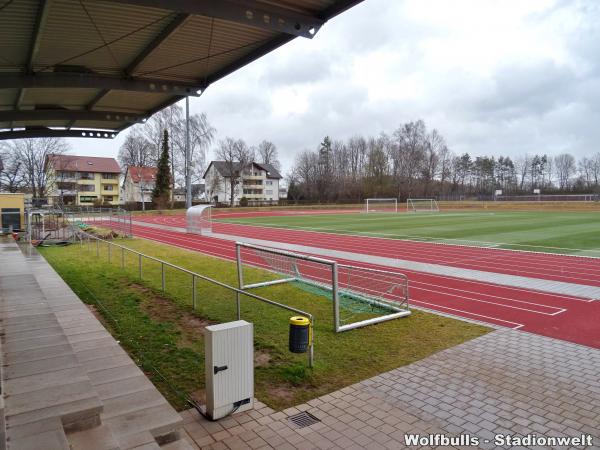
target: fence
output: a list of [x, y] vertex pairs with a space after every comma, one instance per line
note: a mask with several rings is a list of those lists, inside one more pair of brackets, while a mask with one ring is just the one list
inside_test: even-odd
[[532, 202], [539, 201], [544, 202], [551, 201], [566, 202], [570, 201], [589, 202], [596, 202], [600, 201], [600, 194], [535, 194], [531, 195], [524, 195], [502, 196], [496, 196], [495, 201], [519, 201]]
[[[198, 282], [205, 282], [222, 288], [231, 293], [235, 294], [236, 311], [237, 319], [241, 320], [241, 300], [242, 296], [307, 317], [310, 321], [311, 330], [308, 354], [308, 361], [309, 367], [313, 367], [314, 357], [314, 316], [307, 312], [263, 297], [232, 286], [157, 258], [97, 237], [76, 229], [76, 236], [80, 247], [86, 247], [89, 252], [94, 252], [98, 258], [105, 255], [109, 264], [119, 264], [123, 270], [133, 265], [140, 280], [154, 276], [158, 276], [159, 280], [154, 280], [156, 285], [165, 293], [170, 287], [174, 291], [183, 288], [182, 276], [188, 279], [189, 285], [184, 287], [189, 287], [189, 295], [191, 308], [197, 310]], [[168, 277], [172, 278], [170, 283]]]

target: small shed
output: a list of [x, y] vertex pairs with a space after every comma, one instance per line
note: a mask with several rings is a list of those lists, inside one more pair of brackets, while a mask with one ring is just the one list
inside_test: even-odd
[[11, 232], [14, 230], [22, 230], [24, 223], [25, 199], [25, 194], [21, 193], [12, 193], [0, 192], [0, 217], [2, 232]]

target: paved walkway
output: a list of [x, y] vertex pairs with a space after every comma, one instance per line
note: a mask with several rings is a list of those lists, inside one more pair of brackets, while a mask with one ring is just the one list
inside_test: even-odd
[[[275, 413], [264, 405], [257, 410], [236, 415], [216, 423], [208, 422], [191, 410], [183, 413], [187, 438], [201, 448], [220, 449], [383, 449], [420, 448], [405, 444], [405, 433], [432, 434], [441, 433], [447, 436], [468, 436], [480, 442], [470, 448], [502, 448], [494, 444], [495, 435], [524, 436], [530, 433], [545, 437], [578, 437], [589, 434], [592, 445], [570, 447], [577, 448], [600, 449], [600, 350], [513, 330], [498, 330], [479, 338], [444, 351], [413, 364], [390, 371], [294, 408]], [[322, 422], [299, 430], [287, 418], [301, 411], [308, 411]], [[511, 445], [504, 448], [569, 448], [569, 446], [529, 446]], [[439, 448], [453, 448], [451, 444]], [[437, 447], [425, 445], [421, 448]]]
[[34, 252], [25, 257], [13, 240], [0, 239], [0, 306], [2, 404], [0, 433], [6, 432], [7, 448], [22, 450], [76, 450], [151, 449], [182, 450], [190, 447], [178, 435], [183, 421], [116, 341], [44, 259]]

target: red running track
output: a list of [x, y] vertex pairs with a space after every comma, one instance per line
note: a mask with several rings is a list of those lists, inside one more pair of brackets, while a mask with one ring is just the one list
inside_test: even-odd
[[[518, 329], [594, 347], [600, 348], [600, 329], [590, 317], [600, 317], [600, 303], [580, 298], [534, 291], [423, 273], [393, 269], [370, 264], [339, 260], [340, 262], [367, 267], [402, 272], [408, 276], [410, 285], [410, 304], [449, 314], [480, 321], [494, 325]], [[235, 244], [231, 241], [161, 230], [142, 226], [134, 226], [134, 232], [136, 236], [226, 259], [235, 260]]]
[[[323, 248], [405, 260], [528, 277], [552, 280], [585, 285], [600, 286], [600, 258], [595, 258], [498, 249], [392, 239], [286, 229], [214, 222], [212, 227], [214, 232], [257, 239], [261, 239]], [[185, 227], [185, 216], [142, 216], [134, 220], [181, 227]]]

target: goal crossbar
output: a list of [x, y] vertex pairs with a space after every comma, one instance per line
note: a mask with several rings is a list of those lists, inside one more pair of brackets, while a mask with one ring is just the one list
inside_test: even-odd
[[[333, 307], [334, 328], [336, 332], [340, 332], [406, 316], [410, 314], [408, 302], [408, 281], [405, 275], [395, 272], [343, 264], [330, 260], [272, 248], [236, 242], [236, 254], [239, 286], [242, 291], [285, 283], [298, 282], [310, 291], [331, 298]], [[245, 267], [264, 269], [284, 278], [264, 280], [247, 284], [244, 272]], [[364, 313], [381, 314], [344, 324], [341, 315], [349, 310]]]

